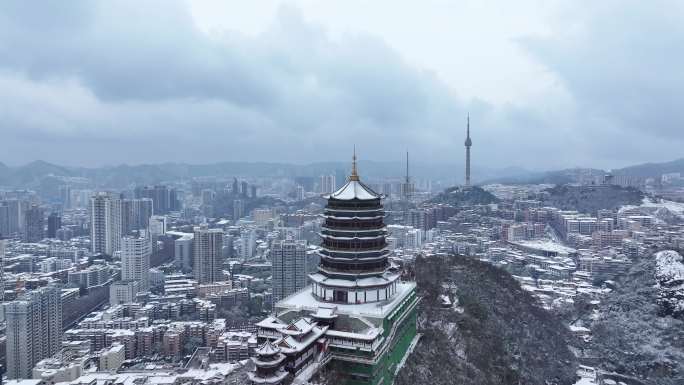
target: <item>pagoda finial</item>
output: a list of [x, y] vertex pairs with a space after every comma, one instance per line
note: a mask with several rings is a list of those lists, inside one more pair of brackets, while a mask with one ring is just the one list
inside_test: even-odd
[[354, 146], [352, 162], [352, 170], [351, 174], [349, 178], [350, 181], [358, 181], [359, 177], [357, 171], [357, 160], [356, 156], [355, 145]]

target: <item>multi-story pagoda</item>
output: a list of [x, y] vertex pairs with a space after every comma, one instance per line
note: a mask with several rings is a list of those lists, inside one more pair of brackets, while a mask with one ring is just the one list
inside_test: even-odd
[[343, 187], [326, 197], [328, 201], [324, 214], [325, 222], [321, 233], [322, 243], [319, 251], [320, 261], [317, 273], [309, 275], [312, 282], [312, 292], [319, 300], [328, 302], [358, 304], [388, 300], [397, 292], [396, 283], [399, 275], [388, 271], [389, 264], [388, 259], [390, 252], [385, 238], [387, 234], [384, 222], [384, 211], [381, 201], [381, 196], [359, 180], [356, 167], [356, 157], [354, 154], [351, 177]]
[[[307, 381], [317, 372], [330, 369], [336, 376], [334, 384], [373, 385], [388, 385], [392, 383], [402, 360], [410, 350], [410, 346], [416, 339], [416, 308], [418, 301], [415, 283], [403, 281], [390, 267], [391, 250], [387, 247], [382, 198], [359, 179], [354, 155], [351, 175], [344, 186], [326, 197], [328, 201], [324, 214], [325, 221], [321, 233], [322, 243], [318, 252], [321, 258], [317, 272], [309, 275], [311, 285], [277, 302], [273, 314], [257, 324], [259, 341], [272, 341], [286, 357], [279, 367], [290, 374], [285, 381]], [[258, 368], [250, 377], [253, 384], [259, 384], [268, 377], [268, 372], [262, 377]]]

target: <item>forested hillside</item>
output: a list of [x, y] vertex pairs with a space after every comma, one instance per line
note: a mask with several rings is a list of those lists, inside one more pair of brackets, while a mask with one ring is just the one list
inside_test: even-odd
[[445, 203], [457, 206], [464, 205], [487, 204], [498, 202], [498, 199], [493, 194], [477, 186], [467, 187], [462, 187], [458, 186], [456, 187], [452, 187], [447, 189], [430, 200], [431, 203]]
[[548, 193], [543, 200], [543, 204], [565, 210], [576, 210], [582, 213], [595, 214], [598, 209], [617, 209], [625, 205], [638, 205], [643, 201], [644, 194], [637, 189], [610, 185], [611, 186], [581, 186], [559, 185], [544, 191]]
[[[420, 293], [423, 299], [420, 306], [419, 331], [424, 335], [397, 378], [397, 385], [429, 384], [433, 385], [448, 384], [525, 384], [530, 385], [565, 384], [569, 385], [575, 382], [576, 359], [568, 347], [569, 333], [560, 320], [541, 308], [530, 294], [524, 291], [508, 273], [489, 264], [461, 256], [450, 256], [445, 259], [434, 257], [417, 259], [415, 271]], [[439, 297], [445, 293], [459, 303], [445, 309]]]
[[[588, 355], [597, 357], [601, 360], [603, 369], [630, 375], [642, 379], [646, 384], [661, 385], [684, 385], [684, 314], [677, 311], [676, 296], [682, 293], [674, 290], [676, 285], [682, 285], [684, 267], [681, 263], [681, 256], [675, 252], [667, 257], [663, 256], [647, 256], [635, 263], [626, 274], [619, 279], [616, 290], [604, 300], [599, 309], [599, 318], [591, 324], [593, 335]], [[676, 273], [667, 279], [663, 278], [662, 271], [670, 271]], [[679, 284], [672, 280], [679, 279]], [[660, 266], [656, 268], [657, 260]]]

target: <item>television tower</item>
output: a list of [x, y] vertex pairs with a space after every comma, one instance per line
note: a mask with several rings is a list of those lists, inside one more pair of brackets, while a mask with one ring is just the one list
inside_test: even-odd
[[471, 137], [470, 139], [469, 120], [469, 115], [468, 113], [467, 120], [467, 134], [465, 142], [466, 152], [466, 164], [465, 185], [466, 187], [470, 187], [471, 183], [470, 178], [470, 151], [472, 144]]
[[404, 212], [404, 221], [408, 222], [410, 203], [412, 188], [409, 172], [409, 153], [407, 150], [406, 155], [406, 171], [405, 180], [402, 186], [402, 197]]

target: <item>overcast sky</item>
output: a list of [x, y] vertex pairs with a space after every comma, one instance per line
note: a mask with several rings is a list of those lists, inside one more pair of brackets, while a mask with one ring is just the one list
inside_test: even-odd
[[310, 162], [347, 159], [355, 142], [362, 159], [399, 160], [407, 149], [426, 162], [462, 163], [466, 115], [470, 112], [474, 164], [486, 167], [544, 169], [581, 166], [612, 168], [641, 162], [673, 160], [684, 155], [684, 1], [443, 1], [439, 0], [309, 1], [30, 1], [3, 1], [0, 17], [0, 161], [13, 166], [40, 159], [61, 164], [93, 166], [126, 163], [245, 161]]

